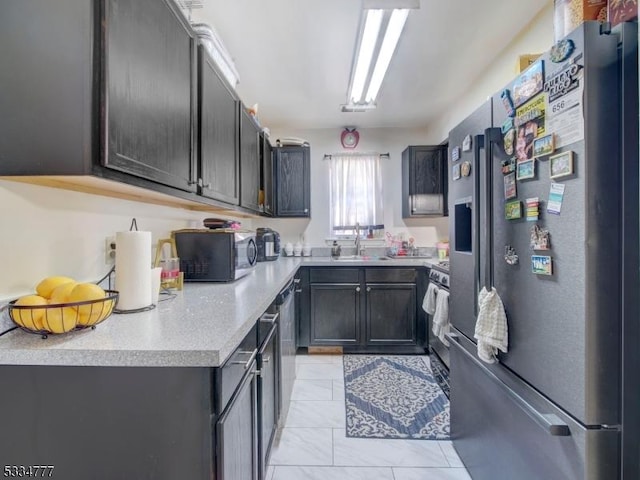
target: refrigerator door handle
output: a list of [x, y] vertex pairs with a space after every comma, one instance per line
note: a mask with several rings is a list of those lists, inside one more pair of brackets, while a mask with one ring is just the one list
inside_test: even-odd
[[479, 367], [483, 372], [486, 375], [498, 385], [513, 401], [517, 405], [533, 420], [551, 436], [571, 436], [569, 426], [565, 423], [555, 414], [542, 413], [537, 410], [500, 379], [464, 348], [459, 342], [459, 336], [453, 332], [445, 335], [451, 344], [458, 349]]
[[474, 267], [474, 314], [477, 318], [478, 312], [478, 304], [477, 300], [478, 294], [482, 286], [481, 271], [480, 239], [481, 233], [480, 216], [481, 168], [480, 170], [481, 160], [481, 152], [485, 147], [485, 135], [475, 135], [473, 143], [474, 149], [474, 153], [473, 176], [474, 180], [472, 201], [473, 243], [472, 247]]
[[494, 158], [495, 154], [494, 147], [500, 148], [500, 143], [502, 140], [501, 128], [492, 127], [485, 130], [484, 138], [485, 146], [485, 156], [483, 182], [483, 191], [485, 196], [484, 209], [484, 214], [485, 224], [482, 230], [482, 244], [483, 248], [482, 257], [484, 264], [483, 268], [484, 276], [482, 285], [489, 290], [493, 287], [493, 273], [492, 269], [493, 261], [492, 257], [493, 248], [492, 237], [491, 233], [493, 229], [493, 178]]

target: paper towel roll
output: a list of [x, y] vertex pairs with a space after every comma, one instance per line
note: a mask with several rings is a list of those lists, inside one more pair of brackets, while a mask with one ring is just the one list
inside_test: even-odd
[[138, 231], [116, 232], [115, 288], [120, 292], [117, 306], [118, 310], [132, 310], [147, 307], [152, 303], [151, 294], [151, 277], [150, 273], [151, 261], [151, 232]]

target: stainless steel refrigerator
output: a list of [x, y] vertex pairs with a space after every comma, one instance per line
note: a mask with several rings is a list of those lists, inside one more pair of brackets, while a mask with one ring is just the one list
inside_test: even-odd
[[[626, 23], [610, 32], [593, 21], [580, 27], [449, 133], [450, 285], [451, 433], [455, 448], [474, 480], [640, 479], [638, 410], [640, 337], [638, 333], [638, 124], [637, 27]], [[502, 299], [508, 319], [508, 353], [499, 353], [498, 362], [491, 365], [478, 359], [474, 334], [479, 290], [494, 286]]]

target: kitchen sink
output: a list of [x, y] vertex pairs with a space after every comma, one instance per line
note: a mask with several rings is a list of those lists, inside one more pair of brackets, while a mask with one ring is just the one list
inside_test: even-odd
[[359, 255], [345, 255], [338, 257], [332, 257], [332, 261], [370, 261], [389, 260], [388, 256], [373, 256], [363, 255], [365, 256]]

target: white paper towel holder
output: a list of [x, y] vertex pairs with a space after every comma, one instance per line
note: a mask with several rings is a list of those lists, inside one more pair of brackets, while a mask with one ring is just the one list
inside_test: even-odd
[[[112, 313], [119, 314], [138, 313], [152, 310], [156, 308], [156, 304], [152, 302], [150, 305], [143, 307], [132, 309], [122, 309], [114, 308]], [[138, 231], [138, 228], [135, 216], [132, 220], [129, 231]], [[115, 273], [115, 266], [114, 271]]]

